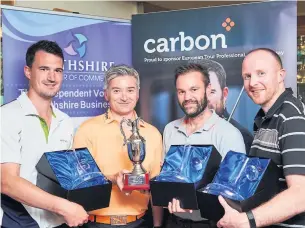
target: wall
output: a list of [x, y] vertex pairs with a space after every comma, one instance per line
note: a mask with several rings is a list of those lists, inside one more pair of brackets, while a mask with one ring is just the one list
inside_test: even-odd
[[109, 1], [34, 1], [20, 0], [16, 0], [15, 6], [40, 9], [53, 10], [54, 8], [58, 8], [75, 12], [79, 12], [81, 14], [91, 15], [105, 17], [117, 18], [130, 20], [132, 14], [137, 14], [138, 12], [137, 2]]

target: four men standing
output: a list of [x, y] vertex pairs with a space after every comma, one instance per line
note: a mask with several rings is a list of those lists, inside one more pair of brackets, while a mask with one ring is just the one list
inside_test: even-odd
[[[109, 103], [109, 108], [105, 114], [89, 119], [80, 126], [76, 133], [73, 148], [87, 147], [101, 170], [113, 184], [109, 207], [87, 213], [81, 206], [67, 200], [51, 195], [36, 187], [37, 171], [35, 167], [42, 154], [46, 151], [64, 150], [69, 149], [72, 144], [74, 128], [69, 117], [54, 107], [51, 102], [61, 86], [63, 79], [63, 52], [55, 42], [39, 41], [28, 49], [26, 57], [27, 65], [24, 69], [25, 76], [29, 79], [29, 92], [23, 94], [16, 100], [1, 107], [2, 116], [1, 127], [1, 159], [2, 227], [64, 227], [66, 222], [67, 226], [101, 227], [106, 228], [116, 226], [123, 228], [148, 227], [143, 218], [150, 199], [149, 193], [137, 191], [127, 192], [123, 190], [123, 173], [131, 171], [132, 167], [120, 128], [120, 123], [123, 118], [133, 120], [137, 118], [135, 107], [139, 98], [140, 80], [138, 72], [133, 68], [123, 65], [113, 66], [106, 72], [104, 82], [105, 98]], [[256, 116], [254, 130], [255, 136], [249, 153], [253, 156], [271, 158], [283, 171], [283, 191], [268, 202], [246, 213], [240, 213], [228, 206], [222, 197], [218, 197], [225, 210], [225, 216], [217, 223], [217, 227], [260, 227], [272, 225], [281, 226], [305, 227], [305, 154], [305, 126], [304, 105], [292, 95], [291, 90], [284, 87], [285, 72], [280, 57], [271, 49], [261, 48], [249, 52], [243, 61], [242, 70], [245, 90], [251, 99], [262, 108]], [[140, 123], [139, 132], [146, 140], [146, 155], [143, 165], [152, 178], [159, 174], [163, 157], [171, 145], [198, 144], [213, 144], [223, 157], [231, 150], [245, 153], [245, 147], [242, 135], [234, 126], [217, 115], [217, 106], [213, 112], [210, 78], [213, 74], [210, 68], [192, 63], [177, 68], [175, 76], [176, 91], [180, 107], [185, 112], [185, 117], [170, 123], [165, 127], [163, 138], [156, 128], [146, 122]], [[169, 211], [175, 214], [167, 221], [167, 227], [213, 227], [211, 223], [200, 216], [199, 211], [191, 211], [180, 208], [179, 200], [173, 199], [168, 206]], [[154, 227], [161, 227], [163, 208], [153, 207]], [[124, 125], [125, 132], [130, 132], [130, 126]]]

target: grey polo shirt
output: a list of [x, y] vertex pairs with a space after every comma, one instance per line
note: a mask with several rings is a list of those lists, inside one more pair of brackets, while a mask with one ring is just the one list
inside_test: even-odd
[[[231, 150], [237, 152], [245, 153], [245, 147], [244, 143], [243, 138], [239, 130], [232, 125], [232, 124], [220, 117], [214, 112], [211, 116], [204, 124], [200, 129], [190, 135], [187, 135], [186, 128], [184, 124], [184, 118], [173, 121], [166, 125], [163, 135], [163, 144], [165, 155], [169, 149], [171, 145], [183, 145], [187, 144], [196, 145], [214, 145], [221, 155], [223, 159], [227, 153]], [[199, 209], [192, 212], [194, 213], [176, 213], [176, 215], [184, 219], [188, 219], [196, 221], [202, 220]]]

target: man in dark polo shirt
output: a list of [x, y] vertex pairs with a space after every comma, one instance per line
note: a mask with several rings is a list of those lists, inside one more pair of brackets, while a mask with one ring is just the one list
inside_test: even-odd
[[254, 130], [254, 139], [249, 155], [271, 158], [277, 165], [283, 169], [282, 185], [283, 191], [264, 204], [252, 210], [245, 213], [240, 213], [233, 209], [220, 196], [219, 199], [225, 210], [225, 214], [223, 218], [217, 222], [217, 226], [227, 228], [236, 227], [240, 228], [253, 227], [264, 227], [268, 226], [277, 227], [305, 227], [305, 125], [304, 104], [294, 97], [291, 89], [285, 89], [284, 83], [285, 73], [281, 60], [277, 53], [270, 49], [262, 48], [250, 51], [246, 56], [242, 65], [242, 74], [245, 89], [249, 97], [257, 104], [261, 107], [255, 119]]

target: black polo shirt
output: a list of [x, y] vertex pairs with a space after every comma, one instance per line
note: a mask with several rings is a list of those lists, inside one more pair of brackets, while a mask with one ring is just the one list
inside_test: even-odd
[[[305, 175], [305, 125], [304, 104], [292, 95], [293, 93], [290, 88], [284, 91], [266, 114], [261, 108], [255, 117], [254, 132], [254, 140], [249, 155], [270, 158], [283, 170], [283, 175], [281, 179], [282, 188], [286, 188], [286, 184], [285, 177], [292, 174]], [[305, 212], [277, 225], [285, 227], [290, 227], [294, 225], [293, 227], [305, 227]]]

